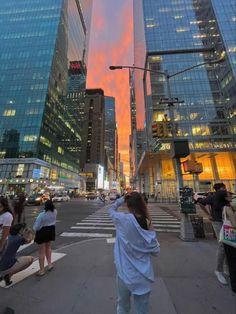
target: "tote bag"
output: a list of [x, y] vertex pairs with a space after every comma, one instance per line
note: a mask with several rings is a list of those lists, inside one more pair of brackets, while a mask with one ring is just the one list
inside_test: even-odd
[[225, 208], [224, 206], [223, 213], [223, 224], [221, 229], [219, 238], [219, 242], [221, 242], [228, 245], [236, 248], [236, 229], [232, 227], [232, 226], [231, 222], [227, 219], [226, 214]]

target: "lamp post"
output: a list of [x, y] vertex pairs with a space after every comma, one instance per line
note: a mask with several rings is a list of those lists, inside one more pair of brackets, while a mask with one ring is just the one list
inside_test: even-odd
[[[121, 65], [115, 66], [113, 65], [109, 67], [110, 70], [129, 69], [135, 69], [163, 75], [165, 76], [167, 84], [167, 99], [162, 100], [158, 103], [167, 104], [169, 108], [170, 118], [172, 122], [172, 127], [173, 145], [176, 134], [174, 122], [174, 113], [173, 109], [175, 104], [184, 102], [172, 97], [170, 85], [170, 78], [174, 77], [183, 73], [202, 66], [205, 65], [217, 64], [223, 62], [225, 58], [225, 52], [223, 51], [219, 58], [201, 63], [192, 66], [172, 74], [170, 74], [166, 71], [152, 70], [152, 69], [134, 66], [125, 65]], [[182, 208], [187, 204], [181, 204], [181, 229], [180, 238], [185, 241], [193, 241], [194, 237], [192, 225], [189, 219], [188, 210]], [[181, 166], [180, 158], [175, 158], [176, 174], [179, 191], [178, 196], [180, 196], [180, 189], [183, 188], [183, 180]], [[184, 189], [182, 189], [183, 200], [189, 198], [189, 193], [186, 189], [186, 193], [184, 196]]]
[[[173, 140], [175, 136], [174, 116], [173, 107], [174, 105], [179, 103], [183, 103], [183, 101], [179, 101], [178, 99], [174, 98], [172, 98], [170, 84], [170, 80], [171, 78], [191, 70], [202, 66], [205, 65], [217, 64], [223, 62], [225, 59], [225, 51], [223, 51], [220, 56], [219, 58], [200, 63], [184, 69], [172, 74], [169, 74], [167, 70], [166, 71], [152, 70], [152, 69], [135, 66], [125, 65], [118, 65], [114, 66], [114, 65], [109, 66], [110, 71], [111, 70], [131, 69], [135, 69], [140, 70], [147, 72], [164, 75], [166, 79], [167, 85], [167, 99], [161, 100], [160, 104], [166, 104], [169, 106], [170, 110], [170, 121], [171, 119], [173, 125], [172, 130]], [[176, 157], [176, 173], [178, 185], [179, 189], [183, 187], [183, 181], [181, 167], [180, 159]]]

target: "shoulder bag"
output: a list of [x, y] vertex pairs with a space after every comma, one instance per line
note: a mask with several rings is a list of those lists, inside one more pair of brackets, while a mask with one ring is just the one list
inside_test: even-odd
[[236, 230], [232, 225], [229, 219], [227, 219], [225, 206], [224, 208], [223, 211], [223, 224], [220, 232], [219, 241], [223, 243], [236, 248]]

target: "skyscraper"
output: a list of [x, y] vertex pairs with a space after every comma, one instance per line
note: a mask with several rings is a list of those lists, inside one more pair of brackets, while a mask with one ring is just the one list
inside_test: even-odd
[[113, 165], [113, 168], [115, 168], [115, 135], [116, 123], [115, 102], [115, 97], [105, 96], [105, 133], [104, 144], [106, 152], [109, 158]]
[[[176, 197], [176, 176], [170, 150], [173, 139], [188, 139], [191, 153], [188, 158], [203, 164], [203, 172], [194, 176], [186, 174], [184, 178], [185, 184], [198, 189], [205, 189], [210, 187], [205, 184], [223, 180], [232, 191], [235, 183], [235, 116], [235, 91], [236, 87], [235, 64], [235, 43], [233, 39], [235, 26], [234, 1], [213, 0], [161, 1], [150, 0], [140, 1], [134, 1], [135, 23], [135, 66], [149, 67], [153, 71], [169, 72], [165, 75], [154, 73], [144, 76], [146, 83], [144, 87], [145, 103], [145, 118], [147, 132], [151, 141], [151, 125], [154, 120], [159, 124], [164, 123], [168, 126], [159, 136], [162, 143], [160, 151], [156, 154], [154, 159], [150, 160], [148, 153], [146, 157], [151, 168], [146, 170], [146, 177], [151, 171], [155, 175], [150, 177], [148, 191], [152, 193], [160, 192], [162, 197]], [[219, 58], [221, 51], [226, 51], [226, 57], [224, 62], [219, 64], [208, 64], [184, 72], [169, 79], [167, 75], [172, 75], [184, 69]], [[168, 107], [164, 100], [170, 96], [179, 99], [173, 107]], [[156, 182], [161, 181], [161, 191], [157, 191]], [[144, 28], [144, 37], [140, 38], [143, 29], [139, 30], [140, 26]]]
[[[1, 3], [0, 12], [0, 36], [1, 40], [0, 53], [1, 57], [0, 70], [1, 74], [0, 87], [0, 95], [1, 123], [0, 128], [1, 182], [6, 190], [9, 184], [13, 185], [17, 183], [21, 189], [29, 191], [33, 188], [42, 186], [53, 182], [70, 186], [78, 184], [79, 159], [77, 153], [73, 151], [68, 143], [72, 141], [81, 141], [81, 136], [76, 115], [72, 119], [71, 112], [66, 104], [67, 93], [68, 71], [71, 61], [83, 60], [86, 53], [86, 23], [83, 16], [79, 0], [41, 0], [26, 0], [22, 1], [10, 0]], [[10, 143], [15, 143], [16, 148], [11, 150], [11, 160], [8, 156], [5, 142], [6, 134], [12, 137], [14, 132], [15, 136]], [[19, 166], [23, 169], [21, 178], [15, 179]]]

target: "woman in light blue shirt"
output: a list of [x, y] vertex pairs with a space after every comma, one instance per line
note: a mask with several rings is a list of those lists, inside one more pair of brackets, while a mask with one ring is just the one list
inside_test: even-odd
[[40, 213], [36, 219], [33, 229], [36, 231], [35, 240], [39, 247], [38, 251], [39, 257], [39, 264], [40, 268], [39, 272], [37, 272], [36, 276], [43, 276], [45, 273], [45, 265], [44, 267], [45, 257], [46, 257], [48, 265], [48, 271], [51, 271], [54, 267], [51, 261], [51, 241], [55, 241], [55, 228], [57, 212], [52, 201], [48, 199], [45, 203], [44, 211]]
[[[151, 290], [151, 284], [154, 280], [154, 274], [151, 259], [151, 255], [156, 255], [160, 250], [160, 246], [156, 238], [156, 234], [153, 228], [151, 220], [145, 203], [140, 193], [136, 192], [132, 192], [117, 200], [109, 209], [110, 215], [116, 228], [116, 239], [114, 251], [115, 262], [117, 273], [118, 301], [117, 308], [117, 314], [126, 314], [130, 313], [130, 297], [133, 295], [136, 314], [147, 314], [149, 306], [149, 298]], [[129, 213], [119, 212], [117, 211], [119, 206], [124, 204], [125, 201], [129, 211]]]

